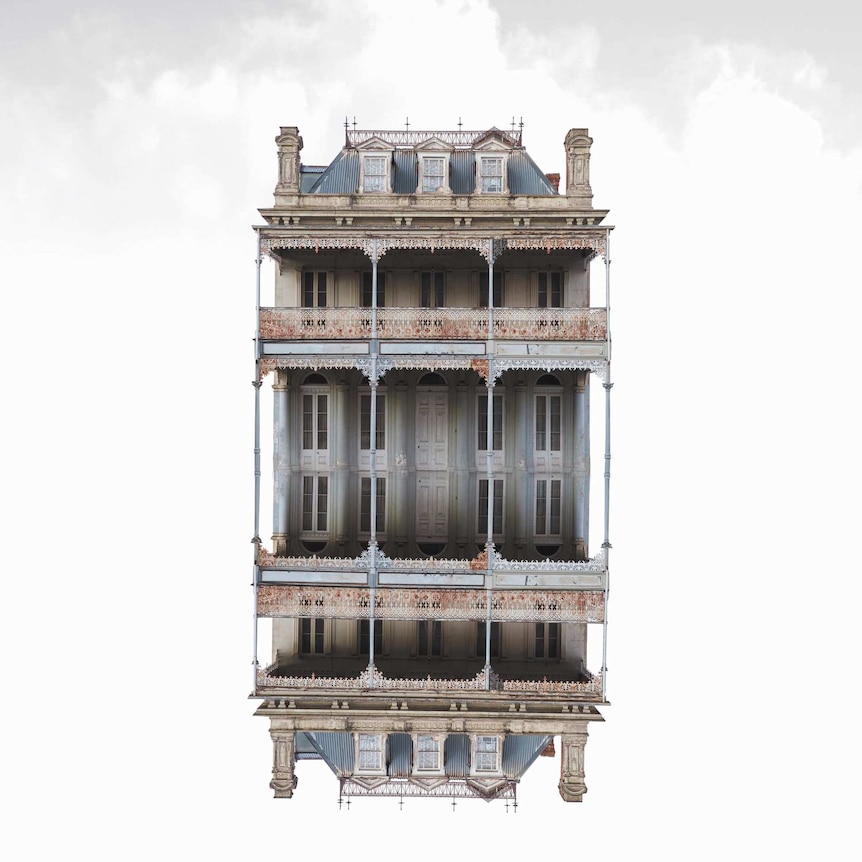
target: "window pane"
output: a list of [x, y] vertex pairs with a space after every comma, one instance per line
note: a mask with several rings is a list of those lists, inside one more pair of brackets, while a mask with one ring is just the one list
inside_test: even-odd
[[300, 619], [300, 653], [307, 654], [311, 653], [311, 620], [307, 618]]
[[502, 159], [481, 159], [482, 186], [482, 191], [489, 192], [502, 192]]
[[547, 408], [545, 397], [539, 396], [536, 400], [535, 439], [535, 446], [537, 451], [544, 451], [546, 448], [546, 434], [547, 418], [546, 414]]
[[550, 511], [549, 524], [549, 534], [558, 535], [560, 531], [561, 495], [561, 484], [560, 480], [551, 480], [551, 487]]
[[376, 528], [377, 532], [385, 532], [386, 527], [385, 520], [385, 516], [386, 508], [385, 504], [386, 492], [386, 478], [377, 478], [376, 509]]
[[314, 419], [313, 396], [308, 394], [303, 396], [303, 449], [308, 450], [313, 449], [314, 441], [313, 426], [314, 428]]
[[559, 623], [553, 623], [549, 625], [549, 635], [548, 639], [549, 643], [548, 656], [551, 658], [556, 658], [560, 656], [561, 626]]
[[[372, 272], [362, 272], [362, 284], [360, 301], [362, 307], [372, 307], [373, 293]], [[380, 308], [385, 307], [385, 273], [378, 271], [377, 278], [377, 306]]]
[[439, 768], [439, 742], [432, 736], [420, 735], [417, 739], [417, 767], [420, 769], [435, 769]]
[[361, 484], [360, 519], [360, 531], [365, 532], [370, 532], [370, 515], [371, 509], [370, 505], [371, 489], [371, 479], [368, 477], [361, 477]]
[[326, 290], [327, 286], [327, 274], [323, 272], [318, 273], [317, 290], [317, 306], [322, 308], [327, 306], [327, 294]]
[[560, 396], [551, 396], [550, 401], [550, 447], [551, 451], [560, 451], [561, 437], [561, 400]]
[[545, 655], [545, 627], [544, 623], [537, 623], [535, 626], [535, 654], [536, 658], [543, 658]]
[[381, 450], [385, 450], [385, 422], [386, 418], [385, 407], [385, 395], [378, 394], [376, 404], [376, 420], [375, 439], [376, 449]]
[[324, 619], [314, 619], [314, 652], [321, 655], [324, 651]]
[[425, 158], [423, 161], [423, 191], [428, 192], [438, 191], [444, 184], [444, 160], [441, 158]]
[[487, 529], [488, 499], [488, 479], [479, 479], [479, 486], [478, 515], [477, 532], [481, 534], [486, 533]]
[[318, 483], [317, 508], [317, 531], [325, 531], [327, 528], [327, 493], [328, 479], [324, 476], [320, 476], [316, 478]]
[[502, 525], [503, 517], [503, 480], [494, 480], [494, 494], [492, 520], [492, 527], [493, 533], [498, 535], [502, 533], [503, 529]]
[[313, 515], [314, 509], [313, 505], [314, 491], [314, 477], [306, 476], [303, 479], [303, 530], [308, 531], [313, 530]]
[[317, 396], [317, 448], [321, 450], [326, 450], [328, 446], [327, 434], [328, 416], [328, 395], [321, 394]]
[[362, 395], [360, 399], [360, 450], [370, 450], [370, 429], [371, 395]]
[[535, 530], [536, 534], [541, 535], [546, 532], [547, 490], [547, 485], [546, 480], [538, 480], [536, 483], [536, 507]]

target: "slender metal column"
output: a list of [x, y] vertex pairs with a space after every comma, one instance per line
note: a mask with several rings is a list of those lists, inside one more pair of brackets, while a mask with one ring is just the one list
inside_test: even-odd
[[371, 240], [372, 252], [371, 256], [372, 268], [372, 314], [370, 356], [370, 486], [370, 527], [369, 550], [369, 590], [370, 596], [369, 619], [369, 686], [373, 688], [375, 611], [377, 578], [377, 520], [376, 516], [377, 486], [376, 450], [378, 366], [379, 349], [377, 327], [378, 289], [378, 265], [379, 249], [377, 238]]
[[493, 405], [495, 376], [494, 371], [494, 329], [493, 322], [494, 300], [494, 239], [488, 239], [488, 364], [486, 427], [486, 472], [487, 482], [486, 547], [487, 567], [486, 584], [485, 675], [485, 689], [490, 690], [491, 656], [491, 634], [492, 622], [491, 618], [494, 546], [493, 533], [494, 481], [493, 454]]
[[607, 379], [603, 386], [605, 390], [605, 453], [604, 490], [604, 540], [602, 545], [606, 555], [606, 574], [604, 596], [603, 642], [602, 647], [602, 691], [603, 699], [607, 699], [607, 635], [610, 569], [609, 561], [611, 546], [609, 532], [611, 457], [611, 388], [612, 390], [610, 356], [611, 352], [610, 307], [610, 231], [606, 228], [605, 267], [606, 290], [607, 360]]
[[257, 691], [258, 647], [258, 617], [257, 608], [259, 573], [257, 554], [261, 541], [259, 534], [261, 464], [260, 431], [260, 391], [261, 387], [260, 366], [260, 304], [261, 290], [260, 283], [262, 262], [259, 230], [255, 231], [256, 249], [255, 318], [254, 356], [255, 362], [255, 377], [253, 384], [255, 393], [254, 407], [254, 529], [252, 541], [254, 549], [253, 574], [253, 657], [252, 661], [253, 681], [252, 692]]

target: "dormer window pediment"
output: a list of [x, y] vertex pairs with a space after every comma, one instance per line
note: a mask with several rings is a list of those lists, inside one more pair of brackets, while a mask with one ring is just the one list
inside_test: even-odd
[[415, 150], [417, 154], [418, 179], [416, 192], [420, 194], [437, 193], [451, 194], [450, 178], [450, 156], [454, 148], [439, 138], [432, 137], [415, 146]]
[[512, 149], [512, 145], [504, 140], [501, 135], [493, 130], [473, 146], [476, 162], [476, 179], [475, 194], [509, 194], [508, 179], [508, 156]]
[[359, 193], [388, 193], [392, 191], [392, 167], [394, 152], [394, 148], [392, 144], [378, 137], [374, 137], [357, 146], [360, 157], [360, 168]]

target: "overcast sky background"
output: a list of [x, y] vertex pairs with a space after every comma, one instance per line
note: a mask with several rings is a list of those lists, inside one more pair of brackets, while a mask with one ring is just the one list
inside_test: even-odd
[[[4, 375], [4, 712], [5, 858], [42, 860], [68, 853], [93, 860], [279, 858], [324, 847], [326, 859], [551, 854], [619, 860], [858, 859], [858, 587], [858, 246], [862, 217], [862, 75], [859, 13], [849, 3], [689, 2], [279, 2], [6, 1], [0, 37], [0, 276], [5, 302], [0, 328]], [[523, 118], [525, 147], [544, 171], [565, 173], [563, 138], [571, 126], [591, 129], [594, 205], [611, 209], [613, 368], [612, 585], [607, 723], [593, 727], [586, 755], [588, 793], [582, 806], [564, 805], [556, 793], [559, 760], [540, 759], [523, 782], [518, 815], [476, 802], [457, 807], [361, 801], [339, 814], [336, 781], [321, 764], [301, 764], [294, 800], [271, 800], [267, 722], [251, 717], [251, 636], [253, 232], [275, 184], [278, 126], [299, 125], [306, 164], [328, 164], [341, 147], [345, 114], [365, 128], [481, 128]]]

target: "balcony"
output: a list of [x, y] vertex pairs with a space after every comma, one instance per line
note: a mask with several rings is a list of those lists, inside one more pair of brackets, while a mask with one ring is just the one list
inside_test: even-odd
[[[484, 620], [490, 608], [491, 620], [503, 622], [602, 622], [604, 618], [604, 593], [608, 562], [604, 551], [584, 562], [528, 561], [508, 561], [495, 553], [490, 573], [485, 553], [472, 560], [440, 559], [391, 559], [378, 550], [376, 561], [376, 587], [374, 595], [374, 615], [379, 619]], [[259, 547], [258, 615], [263, 616], [353, 618], [369, 618], [371, 598], [370, 563], [368, 552], [356, 558], [276, 557]]]
[[[603, 342], [607, 337], [607, 317], [605, 308], [504, 308], [493, 309], [493, 338], [504, 340]], [[365, 340], [371, 338], [372, 317], [370, 308], [328, 307], [324, 308], [262, 308], [260, 312], [260, 334], [263, 341], [328, 340]], [[421, 340], [484, 340], [488, 338], [489, 311], [485, 309], [457, 308], [419, 308], [398, 307], [377, 309], [377, 334], [380, 339]]]
[[383, 673], [380, 667], [369, 668], [358, 659], [341, 665], [342, 674], [319, 675], [309, 669], [304, 673], [294, 666], [279, 667], [277, 663], [257, 670], [257, 695], [272, 695], [291, 696], [300, 692], [306, 695], [313, 693], [326, 695], [357, 691], [377, 691], [404, 695], [424, 692], [445, 693], [477, 693], [485, 691], [517, 694], [522, 698], [528, 696], [564, 696], [568, 700], [603, 702], [602, 675], [572, 669], [549, 678], [547, 674], [540, 675], [525, 673], [524, 663], [502, 675], [493, 668], [487, 678], [483, 669], [471, 675], [455, 675], [458, 671], [450, 666], [447, 673], [421, 676], [396, 676]]

